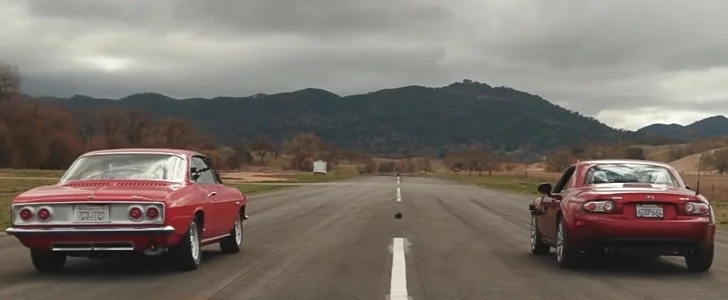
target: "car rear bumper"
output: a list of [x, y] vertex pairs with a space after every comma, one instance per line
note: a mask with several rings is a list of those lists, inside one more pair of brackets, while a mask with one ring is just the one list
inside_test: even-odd
[[155, 247], [169, 247], [178, 244], [181, 237], [175, 234], [175, 229], [172, 225], [162, 227], [139, 227], [135, 228], [123, 227], [89, 228], [72, 228], [66, 227], [44, 228], [9, 228], [6, 232], [17, 237], [20, 242], [28, 248], [45, 249], [69, 252], [140, 251]]
[[102, 228], [74, 228], [68, 227], [46, 228], [22, 228], [12, 227], [7, 229], [6, 232], [8, 235], [23, 236], [42, 235], [40, 236], [59, 235], [92, 235], [97, 234], [104, 235], [119, 234], [117, 235], [140, 234], [172, 234], [175, 232], [175, 228], [171, 226], [165, 226], [163, 227], [148, 227], [134, 228], [124, 227]]
[[674, 255], [682, 255], [697, 248], [708, 245], [713, 242], [715, 231], [715, 225], [710, 223], [708, 218], [699, 218], [668, 220], [637, 220], [617, 219], [594, 216], [589, 216], [575, 220], [569, 233], [570, 237], [584, 249], [600, 249], [609, 252], [625, 252], [639, 254]]

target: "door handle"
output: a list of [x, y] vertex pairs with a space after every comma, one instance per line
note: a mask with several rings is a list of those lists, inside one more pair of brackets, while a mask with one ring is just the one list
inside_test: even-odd
[[213, 191], [214, 192], [210, 192], [208, 195], [208, 197], [212, 197], [217, 195], [217, 192]]

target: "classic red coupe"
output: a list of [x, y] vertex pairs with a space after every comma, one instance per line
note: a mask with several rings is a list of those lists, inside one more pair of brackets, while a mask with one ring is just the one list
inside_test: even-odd
[[639, 160], [592, 160], [579, 162], [567, 168], [555, 186], [545, 182], [537, 187], [542, 196], [528, 206], [531, 213], [531, 252], [535, 254], [548, 254], [552, 247], [556, 248], [557, 263], [562, 268], [576, 268], [587, 258], [595, 255], [626, 255], [647, 257], [666, 256], [684, 256], [688, 270], [702, 272], [709, 270], [713, 262], [716, 222], [712, 207], [706, 198], [686, 186], [678, 172], [668, 164]]
[[29, 249], [34, 267], [40, 272], [60, 271], [64, 266], [68, 256], [101, 257], [124, 253], [141, 253], [151, 256], [162, 255], [176, 269], [186, 271], [196, 270], [201, 262], [201, 246], [218, 243], [223, 253], [238, 253], [243, 243], [243, 221], [248, 218], [245, 214], [247, 199], [238, 189], [224, 186], [219, 175], [209, 158], [197, 152], [171, 149], [116, 149], [95, 151], [81, 155], [68, 169], [57, 184], [35, 188], [17, 196], [11, 205], [12, 225], [6, 232], [14, 236]]

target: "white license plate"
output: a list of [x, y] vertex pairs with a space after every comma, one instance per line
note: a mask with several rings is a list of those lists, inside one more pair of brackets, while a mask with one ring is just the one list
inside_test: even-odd
[[104, 223], [109, 222], [109, 205], [74, 205], [74, 222], [79, 223]]
[[664, 211], [662, 205], [646, 204], [636, 204], [636, 216], [639, 218], [662, 218], [664, 215]]

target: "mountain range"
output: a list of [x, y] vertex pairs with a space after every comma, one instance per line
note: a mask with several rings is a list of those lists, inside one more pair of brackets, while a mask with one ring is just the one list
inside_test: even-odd
[[341, 147], [358, 148], [378, 155], [395, 156], [405, 154], [414, 155], [437, 155], [452, 150], [475, 146], [506, 152], [521, 151], [538, 153], [564, 146], [592, 143], [641, 142], [657, 136], [677, 140], [684, 140], [699, 136], [728, 135], [728, 117], [717, 116], [696, 122], [687, 126], [656, 124], [634, 131], [615, 129], [593, 118], [554, 104], [538, 96], [506, 87], [493, 87], [487, 84], [466, 79], [443, 87], [408, 86], [343, 97], [325, 90], [312, 88], [270, 95], [258, 94], [247, 97], [230, 97], [178, 99], [155, 93], [138, 93], [119, 99], [101, 99], [78, 95], [67, 99], [44, 97], [40, 101], [52, 103], [77, 111], [107, 107], [142, 109], [160, 117], [178, 117], [187, 119], [224, 144], [261, 136], [278, 142], [298, 132], [311, 132]]

